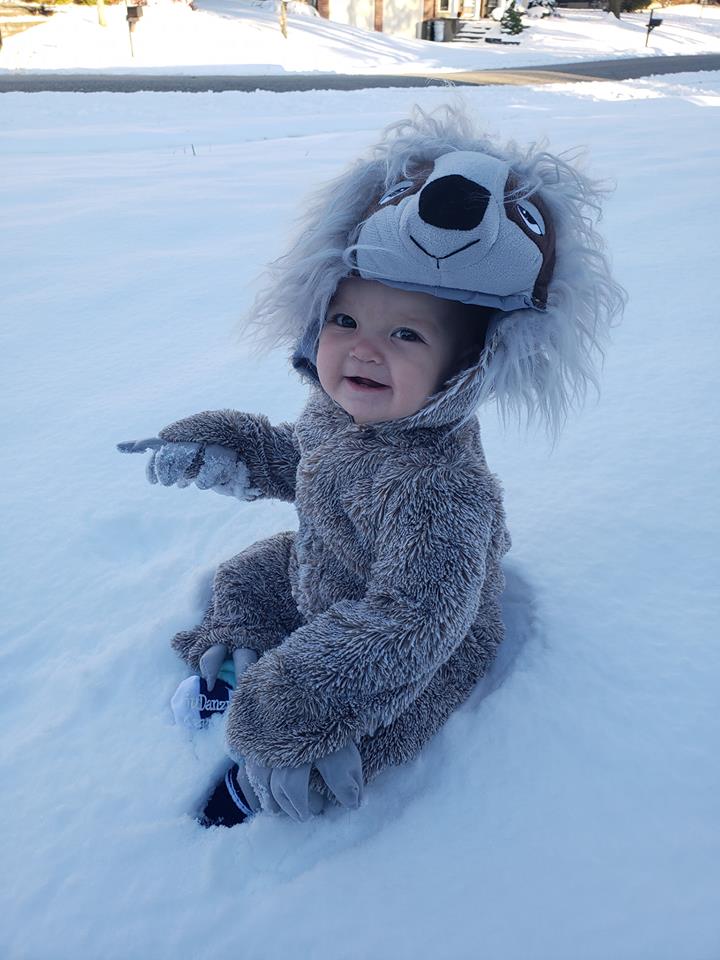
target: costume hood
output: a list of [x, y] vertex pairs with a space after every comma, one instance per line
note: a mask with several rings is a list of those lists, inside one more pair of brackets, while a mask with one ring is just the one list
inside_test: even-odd
[[329, 303], [341, 279], [351, 275], [494, 310], [483, 350], [474, 364], [453, 377], [408, 423], [427, 425], [467, 419], [484, 400], [495, 399], [503, 415], [511, 412], [542, 417], [553, 431], [559, 428], [573, 402], [583, 400], [588, 383], [596, 384], [595, 365], [612, 323], [624, 308], [625, 292], [613, 281], [601, 238], [594, 227], [606, 189], [583, 175], [569, 160], [534, 145], [523, 151], [513, 143], [502, 147], [476, 132], [462, 111], [448, 106], [429, 116], [417, 107], [409, 119], [390, 126], [367, 158], [358, 161], [315, 196], [292, 249], [269, 267], [269, 284], [257, 300], [252, 318], [258, 338], [274, 345], [284, 343], [293, 347], [292, 363], [300, 373], [317, 382], [315, 363], [317, 344]]

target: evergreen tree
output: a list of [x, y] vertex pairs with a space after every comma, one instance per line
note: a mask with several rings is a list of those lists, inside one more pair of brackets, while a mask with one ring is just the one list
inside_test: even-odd
[[500, 22], [501, 32], [513, 35], [519, 35], [525, 28], [522, 22], [521, 16], [515, 7], [515, 0], [512, 0], [512, 2], [503, 15]]

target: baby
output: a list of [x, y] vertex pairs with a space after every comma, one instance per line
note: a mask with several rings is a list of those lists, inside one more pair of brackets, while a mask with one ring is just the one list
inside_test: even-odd
[[370, 159], [360, 161], [318, 195], [297, 244], [271, 268], [271, 284], [255, 306], [255, 321], [277, 341], [294, 344], [293, 365], [312, 384], [309, 400], [297, 423], [272, 426], [264, 416], [226, 410], [197, 414], [163, 429], [157, 440], [120, 445], [126, 451], [152, 450], [147, 476], [154, 482], [212, 489], [247, 501], [269, 496], [296, 503], [300, 527], [254, 544], [217, 569], [211, 603], [200, 625], [173, 638], [173, 647], [212, 690], [225, 657], [232, 655], [236, 676], [226, 719], [227, 746], [234, 765], [211, 793], [200, 822], [230, 826], [263, 809], [304, 820], [329, 800], [353, 808], [361, 802], [363, 787], [385, 768], [411, 760], [463, 701], [492, 662], [504, 635], [499, 603], [504, 584], [501, 561], [510, 546], [499, 484], [486, 467], [475, 410], [490, 398], [504, 411], [540, 413], [554, 429], [593, 377], [592, 356], [624, 297], [612, 279], [588, 210], [596, 209], [600, 190], [560, 158], [533, 149], [500, 148], [476, 134], [457, 110], [430, 116], [416, 111], [411, 119], [388, 129]]

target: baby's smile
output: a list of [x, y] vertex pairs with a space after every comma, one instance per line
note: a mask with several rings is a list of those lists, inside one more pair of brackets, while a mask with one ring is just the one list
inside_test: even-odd
[[383, 384], [371, 379], [355, 376], [351, 377], [345, 377], [346, 381], [353, 387], [362, 391], [370, 389], [371, 390], [386, 390], [391, 388], [387, 384]]

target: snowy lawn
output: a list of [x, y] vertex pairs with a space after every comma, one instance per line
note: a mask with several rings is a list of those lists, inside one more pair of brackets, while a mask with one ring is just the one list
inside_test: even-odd
[[265, 412], [275, 421], [296, 417], [306, 393], [280, 354], [257, 362], [233, 333], [261, 264], [281, 250], [305, 190], [333, 174], [415, 101], [429, 107], [450, 96], [438, 89], [272, 94], [6, 94], [1, 98], [2, 430], [6, 465], [0, 690], [3, 855], [0, 950], [3, 960], [274, 960], [290, 956], [310, 960], [715, 960], [720, 954], [720, 889], [718, 565], [717, 231], [720, 73], [656, 80], [548, 88], [478, 88], [463, 97], [492, 130], [524, 141], [547, 134], [556, 149], [587, 143], [595, 172], [619, 182], [604, 227], [631, 304], [607, 358], [601, 402], [573, 419], [554, 451], [542, 437], [500, 424], [491, 408], [481, 413], [488, 461], [504, 482], [513, 546], [509, 562], [531, 589], [536, 627], [504, 683], [487, 697], [474, 696], [414, 763], [379, 777], [356, 814], [336, 811], [303, 825], [262, 817], [234, 830], [200, 830], [190, 815], [223, 758], [219, 726], [189, 741], [171, 724], [168, 700], [185, 671], [167, 646], [173, 632], [194, 622], [213, 567], [254, 540], [296, 525], [292, 507], [276, 503], [239, 504], [207, 492], [150, 487], [139, 459], [116, 454], [115, 441], [147, 436], [185, 413], [226, 406]]
[[135, 56], [131, 57], [124, 5], [106, 8], [107, 28], [99, 27], [95, 7], [67, 6], [42, 24], [7, 40], [0, 52], [0, 70], [37, 70], [154, 71], [164, 73], [276, 74], [289, 72], [408, 73], [486, 69], [622, 57], [720, 52], [720, 7], [692, 4], [662, 10], [663, 24], [653, 32], [645, 48], [647, 14], [626, 14], [619, 20], [601, 11], [566, 10], [558, 17], [529, 21], [519, 46], [500, 46], [492, 44], [436, 43], [369, 32], [322, 19], [311, 12], [290, 14], [288, 39], [281, 37], [276, 14], [244, 0], [199, 0], [197, 12], [170, 0], [157, 0], [149, 5], [133, 36]]

